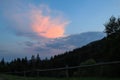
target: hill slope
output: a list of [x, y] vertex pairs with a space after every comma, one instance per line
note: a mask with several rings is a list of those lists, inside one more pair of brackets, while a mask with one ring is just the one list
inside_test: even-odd
[[116, 37], [111, 35], [111, 36], [103, 38], [103, 39], [96, 41], [90, 43], [85, 46], [84, 46], [80, 48], [74, 49], [73, 51], [67, 52], [66, 53], [61, 55], [55, 56], [54, 60], [57, 61], [55, 60], [59, 61], [60, 59], [60, 62], [66, 62], [66, 64], [73, 65], [78, 65], [82, 62], [89, 59], [93, 59], [97, 62], [101, 62], [112, 61], [116, 61], [120, 60], [120, 48], [119, 50], [120, 45], [119, 40], [120, 42], [120, 36], [116, 38]]
[[[43, 51], [44, 49], [44, 52], [42, 52], [47, 54], [48, 52], [50, 56], [50, 52], [52, 56], [53, 53], [57, 55], [58, 54], [64, 53], [65, 51], [69, 51], [79, 47], [81, 47], [93, 41], [99, 40], [103, 38], [104, 36], [105, 38], [105, 34], [102, 32], [86, 32], [84, 33], [72, 35], [65, 37], [51, 40], [51, 42], [45, 44], [45, 47], [41, 46], [42, 47], [37, 49], [41, 49], [38, 51]], [[43, 50], [41, 50], [42, 48]]]

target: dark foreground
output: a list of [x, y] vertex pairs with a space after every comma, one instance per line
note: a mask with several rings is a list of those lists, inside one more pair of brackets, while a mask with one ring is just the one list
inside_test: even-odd
[[41, 77], [37, 78], [27, 77], [22, 77], [9, 75], [1, 75], [0, 78], [0, 80], [120, 80], [120, 78], [109, 78], [95, 77], [84, 77], [74, 78], [76, 77], [70, 78], [53, 78]]

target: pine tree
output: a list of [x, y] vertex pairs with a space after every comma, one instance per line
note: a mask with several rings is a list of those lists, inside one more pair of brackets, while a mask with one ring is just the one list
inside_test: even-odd
[[30, 60], [30, 65], [31, 69], [35, 69], [35, 64], [36, 60], [34, 55], [33, 54]]
[[37, 54], [36, 59], [36, 68], [40, 68], [41, 62], [41, 60], [39, 54]]
[[116, 19], [113, 15], [109, 20], [109, 22], [105, 24], [105, 32], [108, 36], [112, 34], [115, 34], [120, 32], [120, 18]]

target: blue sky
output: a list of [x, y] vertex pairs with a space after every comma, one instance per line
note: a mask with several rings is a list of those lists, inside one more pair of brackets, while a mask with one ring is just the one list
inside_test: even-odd
[[[48, 43], [48, 40], [45, 41], [45, 38], [49, 39], [50, 38], [55, 38], [62, 37], [67, 35], [76, 34], [84, 32], [95, 31], [99, 31], [103, 32], [104, 30], [104, 25], [112, 15], [119, 17], [120, 15], [120, 0], [0, 0], [0, 47], [1, 47], [0, 52], [1, 55], [5, 54], [8, 55], [21, 55], [23, 54], [28, 55], [28, 53], [38, 53], [34, 51], [32, 51], [30, 52], [28, 46], [26, 50], [25, 42], [29, 41], [33, 43], [38, 43], [38, 41], [41, 41], [43, 43]], [[38, 46], [43, 46], [44, 44], [42, 45], [35, 45]], [[42, 25], [46, 26], [45, 27], [44, 29]], [[52, 34], [57, 34], [55, 35]], [[28, 52], [27, 50], [28, 48]]]
[[61, 0], [54, 0], [50, 1], [50, 0], [41, 1], [39, 0], [37, 3], [37, 0], [35, 4], [38, 5], [41, 3], [46, 4], [52, 8], [53, 9], [60, 11], [62, 11], [64, 14], [71, 22], [68, 26], [66, 30], [66, 33], [69, 34], [79, 33], [83, 32], [92, 31], [103, 31], [104, 29], [104, 28], [103, 24], [107, 21], [109, 17], [113, 15], [118, 17], [120, 14], [120, 8], [119, 10], [120, 1], [118, 0], [63, 0], [65, 1]]

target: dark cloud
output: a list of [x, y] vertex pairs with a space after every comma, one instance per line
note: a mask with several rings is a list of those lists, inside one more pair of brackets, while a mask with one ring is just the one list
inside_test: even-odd
[[48, 44], [46, 44], [47, 47], [55, 49], [68, 49], [68, 45], [67, 47], [68, 44], [66, 44], [66, 45], [61, 42], [61, 43]]
[[25, 41], [27, 42], [24, 42], [26, 46], [30, 47], [34, 46], [34, 43], [30, 41]]
[[38, 52], [45, 52], [43, 53], [47, 52], [48, 53], [50, 49], [43, 47], [44, 48], [40, 47], [35, 47], [34, 50]]

